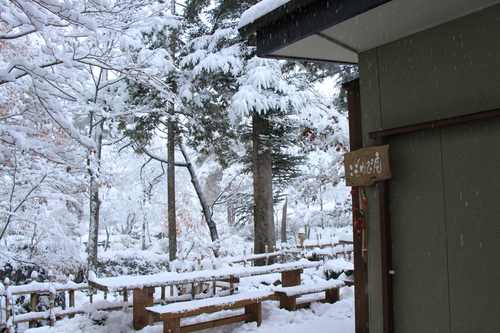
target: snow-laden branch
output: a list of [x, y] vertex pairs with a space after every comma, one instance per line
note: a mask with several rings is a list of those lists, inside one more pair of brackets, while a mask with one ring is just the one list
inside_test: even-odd
[[[19, 208], [21, 208], [24, 204], [30, 197], [32, 193], [36, 190], [45, 179], [47, 176], [47, 174], [43, 175], [39, 182], [37, 183], [33, 186], [31, 188], [20, 201], [14, 209], [12, 209], [12, 205], [13, 195], [14, 194], [16, 185], [15, 180], [15, 175], [14, 173], [14, 177], [13, 186], [11, 192], [9, 204], [9, 209], [10, 213], [7, 219], [3, 229], [1, 233], [0, 234], [0, 240], [2, 239], [10, 224], [12, 220], [12, 217], [15, 216], [15, 215]], [[17, 166], [13, 172], [17, 173]]]

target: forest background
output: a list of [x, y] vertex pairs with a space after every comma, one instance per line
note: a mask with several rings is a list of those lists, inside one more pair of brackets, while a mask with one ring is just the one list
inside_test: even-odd
[[[216, 0], [170, 1], [140, 0], [119, 0], [63, 1], [42, 0], [38, 1], [0, 1], [0, 269], [3, 276], [18, 276], [18, 282], [28, 277], [33, 268], [42, 274], [84, 274], [89, 270], [118, 274], [130, 272], [145, 274], [159, 271], [175, 259], [241, 254], [244, 250], [259, 253], [282, 242], [296, 245], [299, 228], [313, 233], [316, 228], [337, 230], [350, 224], [350, 199], [342, 178], [342, 155], [349, 150], [345, 99], [338, 85], [357, 77], [357, 68], [348, 66], [280, 61], [256, 58], [253, 43], [240, 37], [237, 28], [241, 13], [259, 1]], [[280, 231], [284, 220], [286, 224], [285, 232]]]

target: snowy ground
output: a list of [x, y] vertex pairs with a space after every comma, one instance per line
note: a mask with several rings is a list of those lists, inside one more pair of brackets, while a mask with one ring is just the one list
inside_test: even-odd
[[[313, 303], [309, 309], [302, 309], [292, 312], [278, 308], [278, 302], [267, 301], [263, 303], [263, 322], [259, 328], [255, 323], [238, 323], [200, 331], [200, 333], [227, 333], [231, 332], [238, 333], [248, 332], [269, 333], [283, 332], [290, 333], [321, 333], [325, 332], [348, 333], [354, 333], [353, 289], [345, 286], [341, 291], [341, 300], [333, 304]], [[25, 333], [54, 333], [58, 332], [87, 333], [124, 333], [135, 332], [132, 328], [132, 316], [131, 311], [117, 311], [110, 313], [103, 325], [96, 325], [94, 321], [87, 316], [78, 316], [72, 319], [65, 319], [57, 322], [55, 327], [48, 327], [26, 330]], [[151, 327], [147, 327], [137, 332], [146, 333], [162, 333], [160, 322]]]

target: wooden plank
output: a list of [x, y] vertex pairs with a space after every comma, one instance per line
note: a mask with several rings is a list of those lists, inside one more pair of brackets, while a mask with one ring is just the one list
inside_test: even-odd
[[[208, 305], [202, 306], [196, 308], [181, 310], [177, 312], [171, 312], [161, 313], [155, 312], [155, 307], [147, 309], [150, 313], [155, 313], [155, 315], [160, 317], [163, 319], [167, 319], [171, 318], [193, 316], [205, 313], [209, 313], [216, 312], [223, 310], [245, 307], [247, 305], [266, 300], [272, 299], [274, 295], [270, 294], [268, 297], [255, 299], [245, 299], [232, 302], [228, 303], [224, 303], [212, 305]], [[225, 298], [232, 296], [220, 297]], [[195, 302], [197, 301], [191, 301], [188, 303]], [[160, 311], [159, 308], [157, 311]]]
[[288, 287], [279, 287], [273, 289], [275, 293], [280, 296], [289, 296], [287, 297], [296, 296], [300, 296], [304, 294], [308, 294], [326, 291], [327, 290], [337, 290], [345, 284], [343, 281], [334, 280], [330, 280], [325, 282], [315, 283], [305, 285], [301, 285]]
[[242, 314], [239, 315], [228, 317], [200, 323], [183, 326], [181, 328], [181, 332], [184, 333], [191, 332], [199, 330], [213, 328], [219, 326], [226, 325], [242, 321], [246, 322], [251, 321], [252, 315], [250, 314]]
[[[247, 298], [241, 299], [241, 295], [234, 295], [223, 297], [218, 300], [214, 299], [209, 300], [213, 304], [205, 304], [208, 300], [191, 301], [189, 303], [170, 305], [155, 307], [150, 307], [145, 310], [152, 315], [151, 317], [160, 318], [163, 322], [164, 332], [176, 333], [177, 332], [190, 332], [196, 330], [204, 329], [236, 322], [241, 320], [250, 321], [256, 321], [259, 326], [262, 321], [262, 308], [261, 301], [275, 298], [273, 293], [264, 293], [256, 297], [249, 293]], [[246, 314], [242, 315], [232, 316], [214, 320], [210, 320], [206, 322], [183, 326], [180, 326], [180, 318], [190, 317], [205, 313], [211, 313], [226, 310], [242, 308], [243, 306]], [[170, 307], [173, 312], [167, 312]], [[151, 318], [151, 323], [154, 321]]]

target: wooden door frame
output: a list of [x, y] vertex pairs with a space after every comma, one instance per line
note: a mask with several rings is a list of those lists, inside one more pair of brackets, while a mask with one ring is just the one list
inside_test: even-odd
[[[362, 238], [361, 234], [356, 232], [353, 228], [354, 264], [355, 316], [355, 333], [369, 333], [369, 328], [368, 275], [368, 267], [362, 256]], [[342, 87], [347, 93], [348, 109], [349, 129], [350, 151], [354, 151], [363, 148], [363, 135], [362, 128], [361, 107], [359, 79], [357, 79], [343, 84]], [[353, 187], [351, 192], [352, 198], [352, 209], [358, 211], [359, 209], [359, 197], [357, 187]], [[353, 213], [352, 218], [354, 222], [357, 217]]]

